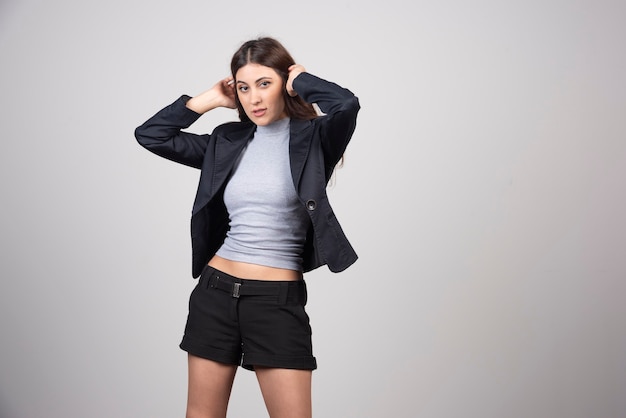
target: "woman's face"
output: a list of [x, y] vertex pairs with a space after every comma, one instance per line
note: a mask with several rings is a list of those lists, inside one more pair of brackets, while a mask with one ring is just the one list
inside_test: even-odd
[[264, 126], [283, 118], [287, 117], [283, 95], [283, 80], [273, 68], [254, 63], [249, 63], [239, 69], [235, 75], [237, 95], [247, 116], [257, 125]]

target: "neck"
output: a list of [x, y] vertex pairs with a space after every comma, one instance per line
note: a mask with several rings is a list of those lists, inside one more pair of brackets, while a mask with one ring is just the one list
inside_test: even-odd
[[257, 126], [257, 132], [267, 135], [280, 134], [289, 129], [290, 117], [286, 117], [275, 121], [267, 125], [261, 126]]

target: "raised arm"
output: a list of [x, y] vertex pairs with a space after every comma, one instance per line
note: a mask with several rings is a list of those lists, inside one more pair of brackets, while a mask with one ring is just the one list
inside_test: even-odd
[[228, 77], [219, 81], [210, 89], [201, 94], [190, 99], [186, 104], [187, 107], [197, 113], [202, 114], [219, 107], [224, 107], [234, 109], [236, 108], [234, 86], [232, 77]]
[[135, 137], [142, 146], [154, 153], [170, 160], [196, 168], [201, 168], [210, 135], [199, 135], [181, 131], [187, 128], [203, 114], [218, 107], [235, 108], [234, 91], [231, 82], [232, 78], [228, 77], [218, 82], [210, 89], [192, 98], [184, 95], [170, 105], [162, 109], [135, 130]]
[[293, 95], [298, 94], [309, 103], [315, 103], [325, 115], [319, 118], [322, 130], [322, 144], [326, 158], [326, 163], [333, 166], [340, 160], [349, 142], [356, 127], [356, 120], [360, 105], [358, 99], [351, 91], [331, 82], [324, 80], [309, 73], [300, 65], [291, 66], [290, 74], [286, 87], [289, 94]]

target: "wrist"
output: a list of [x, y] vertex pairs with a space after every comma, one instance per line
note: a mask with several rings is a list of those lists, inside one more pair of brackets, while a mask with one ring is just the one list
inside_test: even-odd
[[205, 113], [218, 107], [220, 107], [220, 99], [213, 94], [209, 91], [193, 97], [188, 100], [186, 104], [186, 107], [195, 112], [201, 114]]

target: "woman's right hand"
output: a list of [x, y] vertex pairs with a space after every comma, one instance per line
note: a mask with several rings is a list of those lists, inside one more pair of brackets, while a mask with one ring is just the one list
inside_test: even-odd
[[236, 108], [235, 93], [235, 86], [233, 77], [229, 76], [215, 84], [214, 89], [218, 90], [218, 93], [221, 97], [222, 102], [221, 106], [224, 107], [234, 109]]
[[210, 89], [188, 100], [186, 106], [190, 109], [200, 114], [202, 114], [218, 107], [222, 107], [234, 109], [236, 108], [234, 79], [230, 76], [219, 81]]

